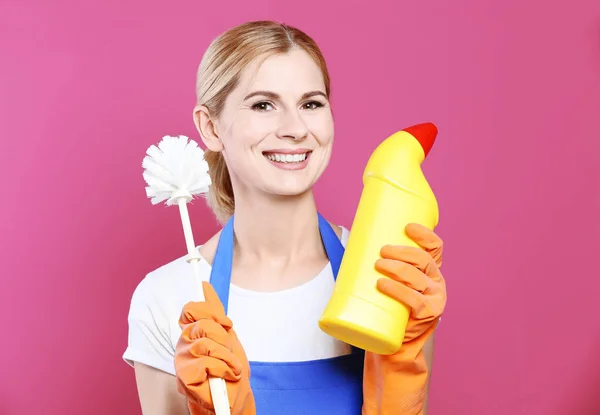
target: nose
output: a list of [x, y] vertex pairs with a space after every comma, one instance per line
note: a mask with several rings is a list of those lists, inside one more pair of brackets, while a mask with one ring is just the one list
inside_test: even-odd
[[291, 139], [295, 141], [299, 141], [305, 139], [308, 134], [308, 129], [300, 114], [295, 111], [285, 111], [282, 113], [277, 132], [278, 139]]

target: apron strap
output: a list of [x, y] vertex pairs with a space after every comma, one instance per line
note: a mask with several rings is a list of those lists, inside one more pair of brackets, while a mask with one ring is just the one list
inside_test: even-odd
[[231, 276], [234, 242], [233, 215], [225, 225], [222, 230], [214, 257], [209, 281], [224, 306], [224, 311], [227, 316]]
[[[227, 314], [231, 278], [233, 254], [234, 242], [234, 234], [233, 225], [234, 217], [233, 214], [222, 230], [214, 257], [209, 283], [210, 282], [221, 301]], [[333, 272], [334, 280], [336, 280], [344, 252], [344, 247], [337, 235], [329, 223], [318, 212], [318, 222], [321, 238]]]
[[333, 271], [334, 280], [336, 280], [337, 276], [344, 253], [345, 250], [343, 245], [331, 225], [319, 214], [318, 214], [320, 234], [329, 260]]

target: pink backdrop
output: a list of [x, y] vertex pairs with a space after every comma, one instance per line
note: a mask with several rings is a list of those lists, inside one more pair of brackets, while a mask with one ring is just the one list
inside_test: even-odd
[[[429, 119], [437, 124], [441, 135], [424, 167], [441, 205], [440, 234], [447, 244], [444, 270], [449, 286], [448, 312], [439, 330], [431, 394], [431, 415], [599, 414], [600, 354], [599, 270], [598, 266], [600, 190], [598, 165], [600, 101], [600, 4], [597, 0], [560, 2], [504, 0], [489, 6], [478, 0], [413, 2], [351, 1], [342, 10], [331, 2], [309, 0], [297, 3], [258, 1], [218, 6], [196, 1], [163, 2], [157, 1], [52, 2], [37, 0], [0, 3], [0, 105], [2, 196], [0, 207], [0, 241], [2, 248], [0, 414], [140, 414], [133, 372], [121, 359], [127, 340], [127, 314], [131, 292], [146, 272], [185, 252], [177, 210], [152, 206], [145, 196], [140, 164], [146, 148], [166, 134], [185, 134], [196, 137], [191, 118], [196, 67], [209, 41], [224, 29], [247, 20], [273, 18], [300, 26], [321, 44], [332, 71], [337, 140], [332, 164], [316, 189], [321, 211], [341, 224], [350, 226], [360, 194], [362, 168], [375, 145], [394, 131]], [[190, 208], [198, 243], [218, 229], [201, 200]]]

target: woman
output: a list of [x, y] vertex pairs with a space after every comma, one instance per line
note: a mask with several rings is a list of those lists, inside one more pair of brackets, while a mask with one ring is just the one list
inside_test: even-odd
[[206, 147], [212, 182], [208, 202], [224, 228], [200, 247], [206, 302], [201, 302], [186, 259], [180, 258], [148, 274], [135, 290], [129, 315], [129, 344], [123, 358], [134, 366], [141, 405], [144, 415], [192, 414], [211, 413], [212, 405], [207, 379], [209, 375], [226, 379], [233, 414], [425, 414], [427, 389], [432, 357], [433, 332], [444, 307], [446, 295], [444, 280], [440, 273], [442, 242], [436, 234], [417, 224], [408, 225], [406, 233], [425, 249], [385, 246], [375, 267], [392, 278], [382, 278], [377, 286], [384, 293], [413, 308], [402, 350], [391, 356], [380, 356], [353, 348], [323, 333], [318, 326], [319, 318], [331, 294], [337, 269], [331, 265], [338, 262], [348, 237], [348, 229], [329, 223], [317, 211], [311, 188], [329, 163], [334, 135], [332, 111], [329, 104], [330, 82], [324, 58], [314, 41], [298, 29], [266, 21], [242, 24], [216, 38], [203, 57], [197, 77], [197, 105], [194, 111], [195, 124]]

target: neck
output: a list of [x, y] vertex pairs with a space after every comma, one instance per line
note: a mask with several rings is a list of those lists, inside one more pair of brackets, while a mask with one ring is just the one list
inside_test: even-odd
[[271, 260], [280, 258], [289, 261], [306, 256], [323, 255], [324, 251], [318, 227], [318, 218], [313, 193], [310, 191], [298, 196], [264, 197], [253, 196], [236, 198], [234, 227], [237, 255], [244, 257], [250, 256], [260, 260], [267, 258]]

